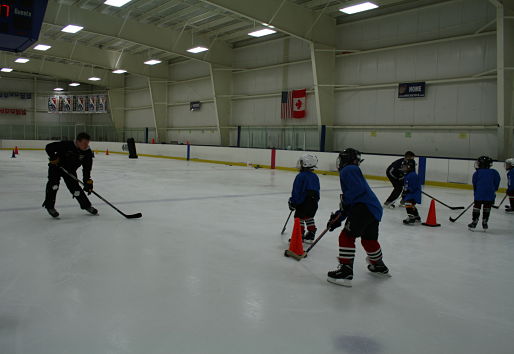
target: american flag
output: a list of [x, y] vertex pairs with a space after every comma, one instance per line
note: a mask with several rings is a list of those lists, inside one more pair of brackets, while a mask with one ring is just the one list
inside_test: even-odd
[[292, 118], [293, 106], [293, 98], [292, 96], [293, 92], [291, 91], [282, 91], [281, 106], [281, 119], [287, 119]]

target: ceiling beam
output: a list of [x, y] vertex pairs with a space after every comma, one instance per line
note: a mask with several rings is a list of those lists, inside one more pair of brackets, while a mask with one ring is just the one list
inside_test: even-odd
[[336, 32], [335, 19], [326, 15], [296, 4], [289, 0], [261, 0], [257, 1], [253, 0], [201, 0], [201, 1], [218, 7], [258, 22], [270, 24], [274, 26], [280, 31], [303, 40], [333, 46], [335, 45]]
[[[145, 65], [144, 62], [148, 59], [146, 55], [136, 55], [123, 52], [115, 51], [88, 46], [75, 42], [57, 41], [46, 39], [44, 43], [53, 46], [43, 55], [79, 62], [90, 66], [92, 65], [101, 67], [108, 70], [121, 69], [127, 70], [129, 73], [149, 77], [168, 79], [167, 64], [162, 64], [153, 66]], [[29, 48], [28, 53], [41, 54], [41, 52]]]
[[[48, 5], [45, 17], [45, 23], [60, 26], [65, 26], [71, 23], [82, 26], [89, 32], [121, 39], [141, 45], [150, 47], [192, 59], [224, 66], [232, 66], [232, 50], [229, 45], [220, 40], [213, 41], [209, 38], [195, 33], [194, 40], [190, 30], [179, 31], [162, 28], [149, 24], [140, 23], [128, 18], [117, 17], [58, 3], [54, 0], [51, 0]], [[193, 54], [186, 51], [193, 46], [202, 45], [210, 50], [200, 54]]]
[[[13, 61], [20, 56], [13, 53], [0, 52], [0, 62], [5, 63], [4, 65], [14, 69], [14, 72], [21, 72], [42, 75], [53, 78], [57, 80], [70, 81], [74, 81], [102, 87], [118, 88], [123, 86], [123, 79], [122, 75], [116, 75], [105, 69], [86, 67], [81, 67], [75, 64], [64, 64], [42, 59], [31, 58], [30, 61], [24, 64], [16, 63]], [[103, 79], [99, 81], [89, 81], [88, 78], [94, 76]], [[2, 73], [2, 75], [8, 77], [9, 73]]]

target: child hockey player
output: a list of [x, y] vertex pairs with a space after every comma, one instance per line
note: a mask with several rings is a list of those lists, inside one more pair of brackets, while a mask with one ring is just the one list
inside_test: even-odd
[[490, 214], [491, 208], [494, 202], [496, 196], [495, 193], [498, 190], [500, 182], [500, 175], [496, 170], [492, 169], [493, 160], [487, 156], [480, 156], [475, 163], [475, 167], [476, 171], [473, 175], [472, 179], [474, 191], [474, 203], [472, 217], [472, 222], [468, 226], [469, 230], [474, 230], [478, 223], [480, 216], [480, 211], [483, 205], [482, 226], [484, 230], [488, 230], [488, 221]]
[[[96, 215], [97, 211], [91, 204], [84, 192], [85, 190], [89, 195], [93, 190], [93, 181], [91, 178], [92, 160], [94, 156], [89, 147], [90, 137], [87, 133], [79, 133], [75, 141], [66, 141], [54, 142], [47, 145], [45, 149], [49, 157], [48, 180], [46, 187], [46, 196], [43, 205], [52, 217], [57, 218], [59, 215], [55, 208], [56, 197], [60, 182], [61, 177], [62, 177], [68, 189], [77, 200], [81, 208], [85, 210], [91, 214]], [[81, 165], [83, 169], [84, 190], [83, 191], [78, 182], [66, 174], [61, 167], [76, 177], [76, 171]]]
[[404, 181], [404, 190], [402, 195], [402, 199], [405, 205], [408, 217], [402, 222], [407, 225], [419, 224], [421, 221], [416, 205], [421, 203], [421, 184], [418, 176], [416, 172], [416, 164], [415, 160], [411, 159], [406, 159], [402, 164], [402, 170], [405, 174]]
[[507, 173], [507, 177], [508, 181], [507, 185], [507, 196], [509, 200], [510, 204], [511, 205], [506, 205], [505, 208], [506, 212], [510, 213], [514, 213], [514, 158], [510, 158], [505, 161], [505, 167], [508, 172]]
[[393, 208], [395, 207], [394, 203], [400, 196], [403, 190], [404, 186], [404, 174], [401, 169], [402, 165], [405, 160], [413, 160], [417, 156], [411, 151], [407, 151], [404, 156], [404, 158], [399, 159], [395, 161], [387, 168], [386, 173], [387, 176], [394, 188], [390, 195], [384, 203], [384, 207]]
[[[294, 218], [300, 218], [303, 238], [304, 242], [309, 243], [313, 243], [316, 232], [316, 228], [314, 218], [318, 208], [318, 202], [320, 198], [320, 185], [318, 176], [313, 171], [319, 161], [315, 155], [305, 154], [298, 159], [297, 166], [300, 172], [296, 177], [293, 186], [292, 194], [288, 202], [290, 210], [295, 212]], [[305, 233], [305, 225], [307, 229], [307, 233]]]
[[332, 214], [327, 226], [331, 232], [341, 225], [343, 220], [347, 218], [344, 228], [339, 237], [339, 265], [337, 270], [328, 272], [328, 281], [338, 285], [350, 287], [353, 276], [353, 266], [355, 254], [355, 241], [357, 237], [361, 237], [361, 243], [368, 255], [368, 270], [373, 273], [389, 276], [389, 270], [382, 260], [382, 251], [378, 241], [379, 227], [383, 211], [381, 204], [369, 186], [362, 173], [359, 166], [362, 161], [360, 152], [351, 148], [346, 148], [338, 157], [337, 164], [340, 174], [340, 181], [342, 192], [340, 210]]

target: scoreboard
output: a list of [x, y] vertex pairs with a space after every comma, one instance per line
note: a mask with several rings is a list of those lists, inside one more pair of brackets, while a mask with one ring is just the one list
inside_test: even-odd
[[48, 0], [0, 0], [0, 51], [4, 51], [19, 52], [23, 51], [33, 44], [38, 39], [46, 9]]

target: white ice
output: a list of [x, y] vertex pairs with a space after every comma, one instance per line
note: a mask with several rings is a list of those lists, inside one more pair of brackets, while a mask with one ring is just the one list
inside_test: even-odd
[[[126, 220], [94, 197], [90, 198], [101, 214], [90, 217], [77, 206], [62, 182], [58, 198], [59, 221], [50, 218], [42, 208], [46, 171], [45, 153], [23, 151], [13, 160], [9, 151], [0, 151], [0, 354], [189, 354], [218, 353], [222, 354], [405, 353], [513, 353], [514, 317], [514, 216], [494, 209], [488, 233], [468, 232], [469, 213], [452, 225], [447, 218], [458, 213], [436, 206], [441, 228], [403, 226], [404, 209], [385, 210], [379, 238], [392, 278], [380, 280], [367, 273], [363, 249], [358, 242], [353, 289], [327, 283], [326, 272], [335, 269], [338, 250], [337, 232], [327, 234], [305, 259], [299, 262], [283, 256], [292, 225], [283, 237], [279, 234], [288, 212], [287, 201], [294, 175], [289, 172], [152, 158], [129, 159], [125, 156], [99, 154], [94, 163], [95, 190], [127, 212], [143, 212], [142, 220]], [[322, 189], [320, 207], [315, 221], [322, 230], [331, 211], [337, 208], [339, 195], [338, 179], [333, 176], [320, 176]], [[472, 201], [471, 191], [427, 187], [427, 191], [455, 205], [467, 205]], [[382, 201], [391, 190], [384, 182], [369, 181]], [[427, 199], [419, 210], [424, 219], [428, 213]]]

